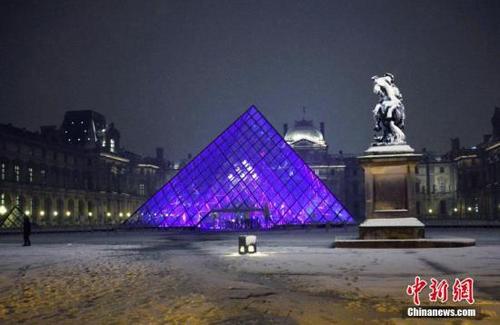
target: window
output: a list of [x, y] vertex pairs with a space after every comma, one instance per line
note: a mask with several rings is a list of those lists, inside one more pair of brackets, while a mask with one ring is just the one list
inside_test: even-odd
[[441, 179], [439, 183], [440, 192], [446, 192], [446, 185], [445, 180]]
[[102, 147], [106, 147], [106, 139], [103, 139], [102, 142]]
[[139, 184], [139, 195], [145, 195], [145, 185], [143, 184]]
[[111, 152], [115, 152], [115, 143], [114, 139], [110, 139], [110, 150]]
[[5, 180], [6, 176], [6, 165], [5, 163], [1, 163], [0, 170], [0, 178], [1, 180]]
[[14, 167], [15, 181], [18, 182], [20, 181], [20, 167], [19, 165], [15, 165]]
[[418, 166], [415, 166], [415, 173], [418, 174], [419, 173], [419, 169]]
[[46, 171], [42, 169], [40, 172], [40, 179], [41, 183], [45, 183], [46, 181]]
[[440, 167], [440, 173], [444, 173], [444, 167]]
[[29, 183], [32, 183], [33, 181], [33, 168], [29, 167], [28, 169]]

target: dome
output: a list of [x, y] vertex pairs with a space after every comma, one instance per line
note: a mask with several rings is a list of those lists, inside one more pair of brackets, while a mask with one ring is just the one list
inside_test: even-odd
[[313, 144], [317, 146], [326, 146], [326, 141], [325, 143], [324, 137], [320, 130], [317, 129], [313, 126], [312, 121], [301, 120], [303, 121], [297, 121], [294, 128], [286, 132], [285, 137], [285, 141], [292, 145], [304, 140]]

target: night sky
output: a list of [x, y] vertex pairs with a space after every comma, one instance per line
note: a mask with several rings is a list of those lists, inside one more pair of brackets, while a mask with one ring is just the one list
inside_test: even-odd
[[378, 98], [372, 93], [371, 75], [392, 72], [403, 95], [407, 114], [407, 132], [409, 144], [418, 149], [424, 147], [440, 152], [448, 150], [450, 137], [460, 136], [463, 144], [469, 146], [480, 142], [483, 134], [491, 132], [490, 119], [495, 106], [500, 106], [500, 1], [214, 1], [52, 1], [1, 1], [0, 9], [0, 122], [36, 130], [41, 125], [60, 124], [65, 110], [92, 109], [102, 113], [122, 132], [122, 145], [137, 153], [152, 154], [155, 146], [164, 146], [168, 159], [179, 159], [190, 153], [195, 154], [249, 106], [255, 104], [281, 132], [283, 123], [302, 118], [302, 106], [307, 107], [306, 118], [325, 122], [331, 152], [359, 153], [368, 147], [372, 137], [371, 111]]

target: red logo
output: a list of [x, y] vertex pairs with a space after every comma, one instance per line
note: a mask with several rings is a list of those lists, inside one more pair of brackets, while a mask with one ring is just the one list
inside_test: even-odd
[[[453, 294], [453, 302], [458, 302], [465, 301], [470, 304], [474, 304], [474, 280], [469, 277], [461, 280], [456, 277], [452, 288]], [[428, 295], [430, 302], [437, 302], [444, 303], [448, 301], [448, 293], [449, 285], [448, 280], [444, 279], [439, 281], [434, 278], [430, 278], [431, 283], [429, 286], [430, 292]], [[406, 294], [412, 296], [414, 305], [420, 305], [420, 294], [429, 283], [418, 276], [416, 276], [413, 284], [407, 286], [406, 290]]]

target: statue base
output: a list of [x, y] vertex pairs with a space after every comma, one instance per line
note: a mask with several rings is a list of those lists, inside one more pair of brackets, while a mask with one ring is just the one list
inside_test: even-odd
[[421, 154], [416, 154], [410, 146], [404, 144], [400, 145], [385, 145], [373, 146], [366, 150], [364, 155], [358, 158], [364, 170], [365, 180], [366, 210], [366, 220], [359, 225], [359, 238], [337, 238], [333, 246], [341, 248], [414, 248], [449, 247], [471, 246], [475, 244], [475, 240], [462, 238], [450, 239], [431, 239], [425, 238], [425, 225], [416, 218], [415, 166], [421, 158]]
[[424, 224], [416, 218], [376, 218], [372, 219], [368, 219], [359, 225], [359, 239], [412, 239], [423, 238], [425, 237]]
[[359, 227], [359, 239], [411, 239], [424, 238], [424, 224], [416, 218], [415, 195], [415, 166], [421, 158], [421, 154], [415, 154], [413, 148], [405, 144], [396, 145], [374, 146], [365, 151], [365, 155], [358, 158], [365, 172], [366, 220]]

